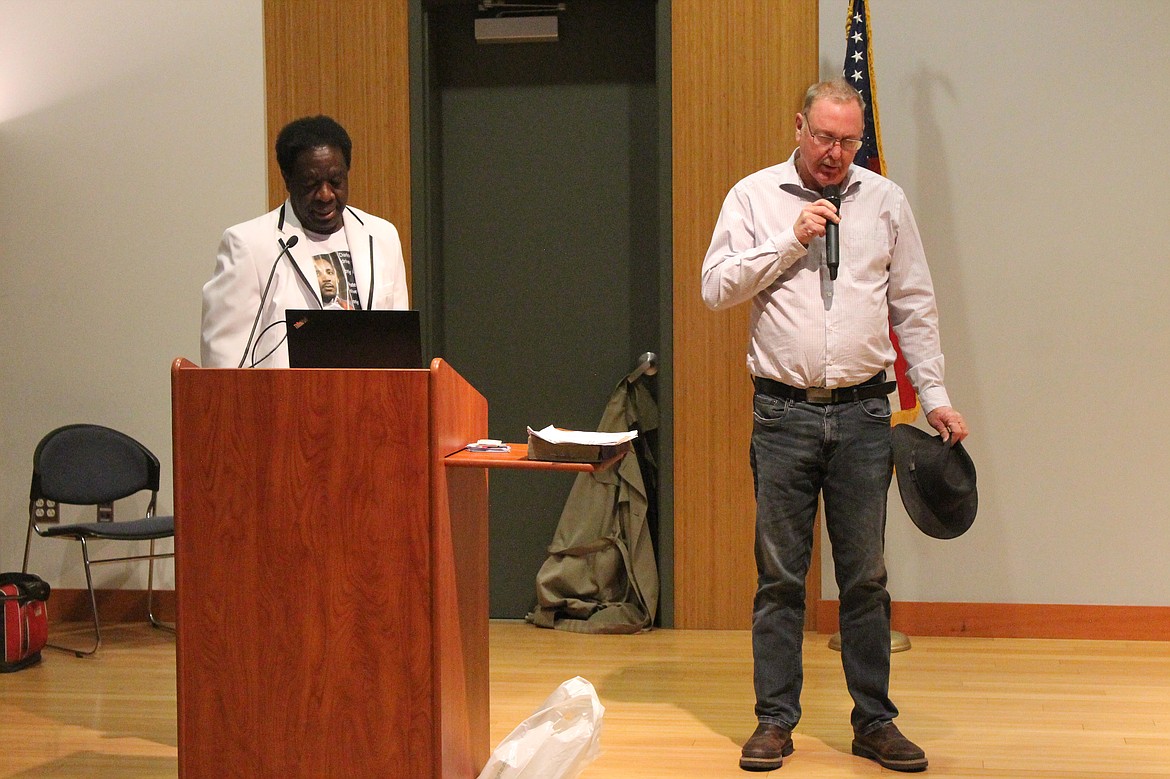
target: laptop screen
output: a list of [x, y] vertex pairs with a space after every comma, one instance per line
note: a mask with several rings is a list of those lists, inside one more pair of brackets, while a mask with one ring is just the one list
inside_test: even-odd
[[290, 309], [285, 313], [290, 368], [424, 368], [421, 345], [419, 311], [410, 310], [360, 310], [356, 311], [311, 309], [303, 310]]

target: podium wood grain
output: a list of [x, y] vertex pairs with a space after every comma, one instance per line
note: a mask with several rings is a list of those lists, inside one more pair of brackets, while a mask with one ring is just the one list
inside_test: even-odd
[[431, 363], [430, 455], [431, 503], [435, 603], [434, 640], [437, 650], [436, 708], [441, 712], [439, 754], [441, 769], [437, 777], [476, 777], [487, 760], [489, 751], [488, 526], [488, 477], [486, 469], [461, 469], [455, 472], [445, 467], [445, 458], [488, 433], [487, 403], [447, 363], [437, 359]]
[[203, 370], [178, 360], [172, 370], [175, 461], [178, 731], [181, 776], [474, 776], [487, 757], [486, 474], [450, 480], [440, 461], [449, 451], [486, 434], [486, 402], [441, 362], [428, 371], [296, 370]]

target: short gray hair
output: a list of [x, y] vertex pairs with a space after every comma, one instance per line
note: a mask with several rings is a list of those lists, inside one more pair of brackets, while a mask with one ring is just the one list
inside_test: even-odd
[[805, 95], [802, 110], [806, 117], [816, 99], [827, 99], [839, 103], [856, 102], [864, 113], [866, 108], [864, 99], [856, 89], [843, 78], [837, 78], [812, 84], [808, 89]]

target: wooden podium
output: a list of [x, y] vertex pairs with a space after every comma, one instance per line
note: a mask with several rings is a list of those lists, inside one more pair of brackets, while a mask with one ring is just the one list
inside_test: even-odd
[[202, 369], [181, 358], [172, 365], [179, 773], [181, 777], [476, 777], [489, 754], [487, 470], [483, 467], [447, 467], [446, 456], [487, 435], [487, 401], [444, 362], [436, 359], [427, 370], [262, 370]]

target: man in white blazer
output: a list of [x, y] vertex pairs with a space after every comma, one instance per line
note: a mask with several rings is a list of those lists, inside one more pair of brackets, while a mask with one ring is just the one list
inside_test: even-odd
[[[397, 229], [390, 222], [347, 205], [352, 145], [346, 130], [327, 116], [296, 119], [281, 130], [274, 147], [289, 198], [280, 207], [264, 215], [229, 228], [222, 237], [214, 273], [203, 289], [201, 357], [203, 367], [289, 367], [284, 324], [286, 309], [324, 308], [333, 302], [333, 296], [356, 309], [405, 309], [410, 307], [403, 257]], [[328, 258], [342, 271], [332, 286], [318, 281], [317, 257]]]

